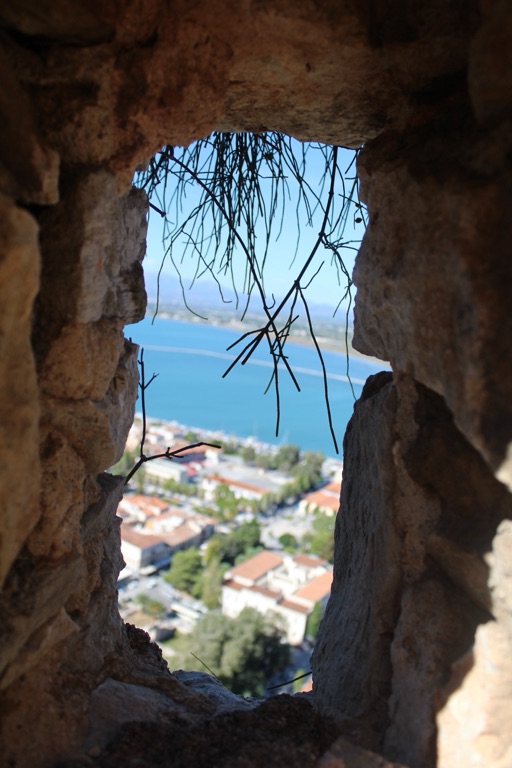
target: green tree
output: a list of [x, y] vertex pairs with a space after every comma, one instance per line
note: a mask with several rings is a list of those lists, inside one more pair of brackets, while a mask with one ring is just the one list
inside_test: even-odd
[[239, 503], [234, 493], [227, 485], [221, 483], [215, 487], [214, 494], [214, 500], [224, 520], [231, 520], [235, 517], [239, 510]]
[[300, 452], [298, 446], [291, 444], [287, 445], [284, 445], [279, 448], [275, 456], [275, 464], [278, 469], [283, 472], [289, 472], [294, 466], [298, 464], [300, 456]]
[[244, 446], [240, 451], [240, 455], [243, 460], [246, 464], [251, 464], [255, 462], [256, 456], [256, 452], [253, 446]]
[[171, 478], [170, 478], [163, 481], [162, 485], [162, 489], [170, 493], [175, 493], [189, 497], [198, 495], [198, 487], [191, 483], [181, 482], [181, 483]]
[[[261, 695], [264, 691], [265, 682], [271, 675], [280, 670], [289, 662], [290, 648], [283, 640], [283, 630], [252, 608], [245, 608], [236, 619], [230, 619], [215, 611], [210, 612], [200, 619], [190, 636], [190, 651], [197, 656], [231, 691], [244, 695]], [[186, 668], [197, 668], [198, 662], [192, 657], [186, 657], [181, 661]]]
[[294, 673], [293, 692], [296, 693], [300, 691], [304, 685], [307, 677], [309, 673], [303, 668], [299, 667]]
[[233, 441], [229, 441], [217, 440], [216, 442], [221, 448], [224, 454], [229, 455], [234, 455], [238, 454], [239, 450], [238, 444]]
[[293, 534], [287, 532], [279, 536], [278, 540], [285, 550], [291, 552], [295, 551], [298, 547], [298, 542], [296, 538]]
[[150, 597], [150, 596], [144, 593], [142, 593], [136, 596], [136, 602], [140, 605], [144, 612], [152, 616], [157, 617], [163, 616], [165, 613], [165, 606], [159, 601]]
[[126, 476], [137, 462], [139, 455], [138, 449], [133, 449], [131, 450], [125, 450], [125, 451], [119, 461], [108, 470], [112, 474]]
[[204, 563], [207, 568], [212, 560], [217, 560], [221, 561], [222, 557], [222, 552], [221, 543], [219, 535], [213, 535], [209, 540], [206, 547], [204, 555]]
[[261, 530], [259, 523], [255, 520], [251, 520], [241, 524], [232, 534], [244, 549], [257, 546], [260, 542]]
[[178, 552], [173, 556], [170, 570], [164, 576], [165, 580], [178, 589], [188, 593], [197, 598], [201, 596], [202, 588], [202, 571], [203, 569], [201, 557], [198, 551], [193, 548], [189, 548]]
[[312, 610], [307, 619], [306, 626], [306, 635], [316, 639], [323, 614], [323, 608], [321, 602], [316, 602]]
[[298, 499], [303, 489], [301, 482], [297, 480], [293, 480], [282, 485], [276, 495], [278, 504], [281, 504], [285, 502], [292, 502]]
[[261, 545], [255, 545], [257, 546], [250, 547], [243, 551], [243, 552], [236, 556], [234, 563], [236, 566], [240, 563], [244, 562], [250, 558], [258, 554], [264, 550], [264, 547]]
[[138, 493], [143, 494], [145, 489], [146, 473], [145, 468], [140, 467], [133, 477], [132, 480]]
[[233, 565], [241, 555], [247, 557], [247, 553], [257, 547], [260, 543], [261, 528], [257, 521], [251, 521], [242, 523], [239, 527], [227, 535], [216, 537], [219, 544], [211, 545], [219, 548], [217, 552], [220, 556], [221, 560]]
[[262, 469], [275, 469], [276, 467], [274, 457], [270, 454], [256, 454], [256, 466]]
[[291, 470], [292, 474], [297, 481], [302, 491], [306, 491], [320, 483], [322, 479], [322, 468], [325, 458], [321, 452], [317, 451], [306, 451], [302, 456], [300, 463], [296, 464]]
[[201, 598], [205, 606], [210, 609], [218, 607], [220, 601], [222, 580], [223, 576], [223, 567], [222, 569], [220, 558], [216, 557], [212, 557], [207, 565], [204, 569], [202, 575], [202, 589]]
[[329, 562], [333, 562], [334, 552], [334, 536], [335, 516], [331, 516], [319, 511], [315, 511], [312, 526], [312, 530], [304, 536], [303, 541], [306, 548], [310, 553], [315, 554]]

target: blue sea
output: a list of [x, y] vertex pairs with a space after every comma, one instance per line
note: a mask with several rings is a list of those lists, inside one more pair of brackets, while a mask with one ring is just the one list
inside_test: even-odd
[[[281, 412], [279, 433], [276, 437], [276, 399], [273, 385], [264, 395], [272, 370], [272, 365], [263, 345], [244, 366], [238, 365], [223, 379], [223, 374], [240, 347], [227, 351], [228, 347], [240, 337], [239, 331], [229, 328], [157, 317], [154, 323], [148, 318], [140, 323], [126, 327], [125, 335], [144, 348], [146, 381], [155, 373], [159, 374], [146, 391], [146, 408], [148, 416], [242, 437], [252, 436], [260, 441], [275, 444], [294, 443], [304, 450], [320, 450], [327, 456], [337, 456], [328, 424], [321, 367], [314, 348], [290, 343], [286, 344], [288, 359], [300, 386], [300, 393], [296, 390], [285, 368], [280, 365], [279, 376]], [[338, 448], [341, 456], [344, 431], [353, 411], [354, 396], [346, 377], [346, 356], [341, 352], [322, 352], [328, 375], [329, 397]], [[357, 358], [350, 358], [350, 375], [354, 392], [358, 398], [366, 377], [387, 366]]]

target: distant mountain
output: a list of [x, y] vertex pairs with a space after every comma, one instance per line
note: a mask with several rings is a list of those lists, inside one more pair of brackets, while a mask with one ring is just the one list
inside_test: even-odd
[[[232, 287], [222, 285], [222, 298], [221, 296], [219, 286], [214, 280], [205, 277], [199, 279], [191, 285], [191, 280], [183, 280], [183, 289], [177, 276], [164, 272], [160, 277], [159, 303], [162, 310], [166, 307], [180, 309], [184, 307], [183, 294], [184, 290], [187, 303], [194, 311], [214, 310], [229, 313], [236, 312], [236, 295]], [[335, 307], [327, 304], [309, 302], [309, 308], [314, 317], [320, 319], [332, 319]], [[152, 304], [156, 303], [157, 293], [157, 273], [145, 273], [148, 300]], [[263, 314], [256, 294], [250, 303], [251, 314], [256, 315]], [[245, 305], [244, 294], [238, 294], [240, 312]], [[277, 296], [276, 302], [280, 301], [281, 297]]]

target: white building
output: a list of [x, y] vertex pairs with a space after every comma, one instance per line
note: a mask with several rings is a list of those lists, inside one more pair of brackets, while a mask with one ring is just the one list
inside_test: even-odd
[[235, 618], [244, 607], [251, 607], [264, 614], [276, 614], [283, 619], [288, 642], [297, 645], [303, 642], [306, 631], [307, 618], [318, 601], [325, 607], [331, 590], [332, 572], [330, 566], [319, 558], [306, 555], [284, 556], [268, 551], [264, 551], [233, 568], [225, 574], [222, 589], [222, 611], [224, 615]]
[[298, 507], [299, 513], [304, 515], [311, 512], [318, 510], [329, 516], [333, 516], [337, 514], [340, 504], [341, 482], [333, 481], [321, 488], [305, 495], [301, 500]]
[[161, 537], [142, 532], [122, 523], [121, 528], [121, 549], [124, 560], [127, 566], [134, 571], [139, 571], [140, 569], [150, 565], [156, 565], [170, 560], [170, 550], [167, 544], [161, 538]]
[[145, 463], [144, 467], [147, 477], [160, 481], [164, 481], [171, 480], [177, 483], [183, 483], [188, 481], [188, 471], [187, 466], [177, 460], [162, 458], [158, 458]]
[[169, 562], [174, 552], [191, 547], [198, 547], [215, 532], [216, 519], [181, 508], [175, 508], [155, 497], [147, 497], [140, 495], [132, 495], [124, 498], [117, 509], [124, 520], [121, 526], [121, 540], [123, 556], [128, 567], [132, 570], [137, 571], [149, 565], [162, 565]]
[[268, 495], [277, 493], [283, 485], [289, 482], [289, 476], [276, 471], [269, 471], [259, 468], [247, 466], [244, 462], [233, 457], [229, 460], [222, 458], [217, 465], [214, 472], [202, 476], [201, 487], [205, 500], [210, 502], [214, 500], [215, 488], [220, 484], [227, 486], [237, 498], [244, 499], [260, 500]]

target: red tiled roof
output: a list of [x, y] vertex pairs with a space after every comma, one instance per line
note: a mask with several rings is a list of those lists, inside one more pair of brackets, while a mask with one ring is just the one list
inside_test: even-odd
[[185, 523], [169, 531], [163, 532], [160, 539], [170, 546], [177, 546], [186, 542], [186, 541], [196, 539], [199, 533], [199, 531], [187, 523]]
[[[180, 450], [179, 454], [169, 460], [178, 461], [183, 458], [183, 464], [192, 460], [199, 461], [203, 461], [205, 457], [206, 446], [187, 447], [191, 444], [182, 440], [175, 440], [169, 448], [170, 453]], [[164, 452], [161, 447], [157, 447], [157, 452], [162, 453]]]
[[124, 524], [121, 524], [121, 538], [128, 543], [141, 549], [145, 549], [155, 545], [163, 541], [162, 537], [144, 533]]
[[340, 505], [339, 495], [336, 495], [325, 491], [321, 489], [305, 496], [306, 503], [321, 508], [327, 508], [337, 512]]
[[141, 494], [132, 494], [126, 496], [125, 499], [128, 503], [131, 503], [141, 507], [153, 507], [161, 510], [165, 510], [169, 507], [169, 503], [155, 496], [148, 496]]
[[244, 586], [230, 579], [225, 581], [224, 581], [222, 586], [225, 587], [238, 591], [244, 590]]
[[323, 566], [327, 566], [327, 561], [320, 558], [315, 555], [299, 554], [293, 558], [294, 562], [305, 567], [312, 568]]
[[252, 557], [246, 561], [230, 569], [230, 575], [233, 579], [237, 577], [254, 581], [260, 578], [269, 571], [281, 565], [283, 561], [283, 557], [267, 551], [263, 551]]
[[275, 600], [279, 599], [280, 593], [263, 586], [256, 585], [252, 585], [249, 589], [254, 592], [258, 592], [264, 596], [271, 598]]
[[320, 490], [327, 493], [331, 493], [336, 494], [339, 499], [341, 491], [341, 482], [337, 481], [332, 481], [320, 489]]
[[163, 527], [166, 523], [170, 523], [168, 530], [172, 530], [171, 524], [174, 518], [176, 523], [175, 528], [185, 523], [198, 525], [198, 529], [202, 529], [209, 525], [214, 525], [218, 522], [214, 518], [197, 513], [193, 513], [186, 510], [175, 507], [171, 507], [168, 511], [163, 513], [156, 519], [146, 521], [146, 526], [150, 528]]
[[226, 478], [216, 474], [208, 477], [208, 479], [213, 480], [221, 484], [223, 484], [231, 488], [239, 488], [243, 490], [248, 490], [262, 495], [266, 494], [268, 490], [262, 487], [252, 484], [237, 480]]
[[278, 607], [281, 607], [298, 612], [304, 614], [308, 614], [310, 610], [309, 608], [292, 600], [281, 600]]
[[294, 596], [316, 603], [330, 593], [333, 578], [333, 574], [329, 571], [328, 571], [318, 576], [295, 592]]

